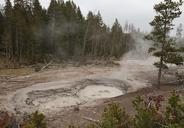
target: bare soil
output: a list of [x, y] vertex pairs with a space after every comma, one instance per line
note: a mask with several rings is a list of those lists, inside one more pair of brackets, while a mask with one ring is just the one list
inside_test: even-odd
[[[135, 97], [139, 95], [143, 96], [154, 95], [163, 95], [167, 98], [170, 94], [171, 91], [179, 88], [177, 86], [163, 85], [159, 91], [154, 89], [153, 85], [154, 85], [156, 80], [157, 70], [149, 63], [143, 63], [139, 61], [127, 61], [126, 63], [122, 63], [121, 66], [117, 66], [91, 65], [75, 67], [74, 66], [58, 67], [53, 68], [45, 70], [44, 71], [35, 73], [32, 69], [20, 69], [15, 71], [13, 70], [6, 70], [0, 71], [0, 109], [9, 111], [14, 113], [18, 115], [22, 115], [25, 111], [29, 113], [38, 110], [44, 113], [46, 117], [49, 128], [60, 128], [68, 126], [70, 124], [74, 124], [84, 126], [89, 123], [85, 118], [99, 119], [102, 111], [106, 105], [113, 101], [117, 101], [126, 109], [129, 114], [133, 114], [135, 113], [132, 107], [132, 101]], [[170, 78], [170, 74], [168, 78]]]
[[[114, 98], [98, 101], [98, 104], [93, 105], [89, 106], [80, 107], [80, 109], [79, 111], [75, 111], [75, 109], [70, 109], [56, 113], [53, 115], [51, 115], [47, 118], [48, 122], [49, 128], [58, 128], [62, 127], [63, 128], [69, 125], [74, 124], [76, 125], [74, 126], [79, 126], [83, 127], [87, 125], [88, 124], [93, 123], [95, 123], [85, 119], [87, 118], [85, 117], [90, 118], [95, 120], [99, 120], [104, 109], [107, 105], [113, 102], [117, 102], [121, 104], [124, 109], [125, 107], [125, 109], [128, 114], [133, 116], [135, 113], [135, 111], [132, 105], [132, 101], [138, 96], [146, 97], [151, 96], [163, 95], [165, 98], [165, 100], [163, 105], [164, 107], [166, 103], [173, 90], [175, 90], [179, 87], [171, 85], [162, 85], [159, 91], [153, 87], [147, 88], [142, 89], [135, 92], [130, 93]], [[184, 97], [184, 92], [182, 92], [181, 93]]]

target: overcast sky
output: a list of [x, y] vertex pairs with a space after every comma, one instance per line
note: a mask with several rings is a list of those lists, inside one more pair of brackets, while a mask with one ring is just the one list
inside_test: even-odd
[[[89, 12], [88, 11], [98, 12], [98, 9], [101, 13], [105, 23], [111, 26], [114, 21], [116, 17], [122, 25], [127, 21], [130, 23], [133, 23], [136, 27], [140, 27], [142, 31], [143, 30], [148, 31], [150, 30], [149, 22], [153, 19], [154, 13], [153, 9], [153, 5], [161, 1], [163, 0], [73, 0], [81, 9], [83, 14], [85, 15]], [[40, 0], [41, 4], [46, 8], [47, 8], [50, 2], [50, 0]], [[183, 23], [184, 25], [184, 12], [181, 17], [175, 21], [176, 24]], [[184, 6], [180, 8], [184, 11]], [[4, 1], [5, 0], [0, 0], [0, 1]]]

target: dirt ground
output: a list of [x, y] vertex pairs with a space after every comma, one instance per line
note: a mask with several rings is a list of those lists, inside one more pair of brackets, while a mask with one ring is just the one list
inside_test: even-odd
[[[52, 115], [47, 118], [48, 122], [49, 128], [58, 128], [62, 127], [63, 128], [69, 125], [74, 124], [76, 125], [74, 126], [79, 126], [83, 127], [87, 125], [87, 124], [94, 123], [86, 119], [86, 117], [89, 118], [97, 120], [99, 120], [104, 109], [108, 104], [113, 102], [117, 102], [121, 104], [124, 109], [125, 107], [126, 112], [128, 112], [128, 114], [133, 115], [135, 114], [134, 108], [132, 106], [132, 101], [136, 98], [134, 97], [140, 96], [144, 97], [151, 96], [164, 95], [165, 100], [163, 106], [164, 106], [167, 101], [168, 97], [170, 96], [172, 91], [178, 88], [177, 86], [167, 85], [163, 85], [160, 89], [159, 91], [152, 87], [139, 90], [138, 91], [114, 98], [98, 101], [98, 104], [92, 105], [93, 106], [80, 107], [80, 109], [79, 111], [75, 111], [74, 109], [67, 110], [56, 113], [52, 116]], [[182, 92], [181, 93], [184, 97], [184, 92]]]
[[0, 71], [0, 109], [9, 111], [19, 115], [23, 114], [25, 112], [29, 113], [38, 110], [44, 113], [46, 117], [49, 128], [60, 128], [68, 126], [70, 124], [74, 124], [84, 126], [89, 123], [85, 118], [99, 119], [102, 111], [106, 105], [113, 101], [119, 102], [130, 114], [134, 114], [132, 106], [132, 101], [135, 97], [139, 95], [143, 96], [154, 95], [163, 95], [167, 98], [170, 94], [171, 91], [179, 88], [176, 86], [166, 85], [162, 86], [160, 90], [156, 90], [151, 86], [155, 84], [156, 79], [157, 71], [150, 63], [144, 63], [137, 61], [132, 64], [132, 61], [129, 61], [125, 64], [124, 62], [121, 66], [117, 66], [109, 65], [111, 66], [97, 65], [89, 65], [76, 67], [74, 66], [59, 67], [57, 66], [40, 72], [36, 72], [31, 68], [26, 68], [14, 70], [6, 70]]

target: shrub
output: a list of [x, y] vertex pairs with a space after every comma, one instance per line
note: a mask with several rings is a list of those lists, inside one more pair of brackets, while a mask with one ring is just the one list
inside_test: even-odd
[[0, 114], [0, 128], [15, 128], [19, 127], [19, 123], [17, 121], [15, 116], [13, 115], [11, 115], [7, 112], [1, 111]]
[[0, 112], [0, 128], [4, 128], [8, 126], [10, 121], [10, 117], [8, 113], [6, 112]]
[[175, 92], [173, 92], [168, 101], [167, 105], [165, 109], [162, 106], [162, 102], [164, 101], [164, 97], [162, 95], [156, 96], [152, 96], [145, 99], [141, 97], [137, 97], [133, 102], [133, 105], [136, 113], [134, 117], [130, 118], [130, 116], [126, 114], [125, 110], [121, 108], [120, 104], [116, 103], [112, 103], [110, 104], [105, 108], [100, 121], [99, 124], [91, 124], [86, 127], [87, 128], [184, 128], [184, 102], [183, 102], [181, 97]]
[[[169, 99], [165, 108], [162, 107], [162, 103], [164, 100], [163, 96], [152, 96], [145, 99], [141, 97], [137, 97], [133, 102], [133, 105], [135, 109], [135, 116], [131, 117], [127, 114], [126, 113], [125, 109], [121, 108], [121, 105], [117, 103], [112, 103], [107, 106], [104, 110], [101, 117], [100, 121], [92, 124], [87, 125], [86, 128], [184, 128], [184, 99], [179, 95], [175, 92], [173, 92]], [[21, 126], [20, 128], [48, 128], [46, 127], [45, 116], [37, 111], [27, 116], [29, 117], [24, 119], [23, 123], [18, 123], [15, 116], [11, 116], [6, 112], [0, 112], [0, 128], [13, 128]], [[80, 128], [73, 125], [71, 125], [67, 128]]]
[[184, 103], [181, 98], [178, 94], [175, 93], [177, 92], [173, 92], [171, 97], [169, 98], [167, 107], [166, 108], [165, 116], [166, 122], [170, 128], [184, 128]]
[[27, 120], [25, 120], [23, 125], [22, 128], [46, 128], [45, 116], [41, 113], [40, 114], [37, 110], [34, 114], [33, 112], [31, 115], [30, 114]]
[[129, 117], [126, 113], [124, 109], [120, 107], [121, 106], [117, 103], [112, 103], [110, 104], [105, 108], [101, 118], [100, 125], [101, 128], [121, 128], [119, 127], [124, 128], [129, 128], [130, 125], [130, 121]]
[[162, 96], [155, 96], [153, 97], [149, 97], [147, 101], [143, 100], [143, 98], [139, 97], [136, 98], [133, 102], [134, 107], [136, 111], [136, 114], [134, 118], [134, 124], [135, 128], [144, 128], [142, 127], [149, 128], [158, 128], [161, 126], [158, 124], [162, 124], [162, 116], [159, 111], [160, 111], [161, 103], [164, 100]]

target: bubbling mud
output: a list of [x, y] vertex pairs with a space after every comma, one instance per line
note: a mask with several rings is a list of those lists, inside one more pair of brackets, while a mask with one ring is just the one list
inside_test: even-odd
[[37, 110], [44, 112], [54, 111], [58, 111], [64, 108], [75, 107], [73, 106], [80, 105], [87, 105], [87, 103], [93, 102], [96, 100], [110, 98], [120, 96], [126, 93], [128, 89], [129, 88], [127, 83], [123, 81], [117, 79], [101, 78], [93, 78], [89, 79], [83, 79], [76, 81], [62, 81], [45, 83], [34, 85], [30, 87], [24, 88], [15, 92], [9, 99], [9, 106], [13, 106], [12, 110], [13, 109], [20, 110], [26, 112], [31, 112]]
[[[148, 76], [152, 76], [157, 73], [156, 68], [152, 65], [156, 58], [145, 58], [147, 59], [137, 60], [134, 59], [130, 60], [125, 60], [119, 63], [122, 65], [115, 71], [111, 70], [103, 74], [96, 73], [91, 76], [81, 77], [75, 79], [71, 79], [51, 82], [38, 84], [34, 85], [18, 90], [11, 95], [8, 100], [10, 109], [13, 110], [15, 109], [24, 112], [32, 112], [38, 110], [44, 112], [60, 111], [61, 109], [70, 108], [81, 105], [87, 105], [98, 100], [103, 99], [111, 98], [123, 95], [130, 92], [136, 91], [139, 89], [152, 86], [152, 85], [148, 79]], [[80, 76], [80, 72], [79, 75]]]
[[116, 97], [124, 94], [123, 93], [121, 90], [120, 90], [114, 87], [101, 86], [93, 85], [94, 86], [90, 85], [92, 86], [88, 86], [84, 88], [84, 89], [80, 91], [79, 96], [84, 99], [91, 100], [96, 99], [109, 98]]

